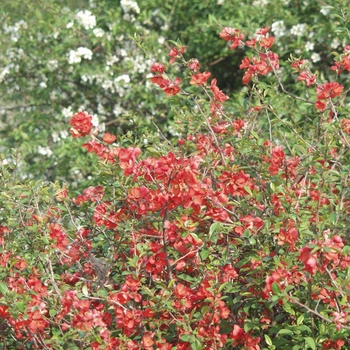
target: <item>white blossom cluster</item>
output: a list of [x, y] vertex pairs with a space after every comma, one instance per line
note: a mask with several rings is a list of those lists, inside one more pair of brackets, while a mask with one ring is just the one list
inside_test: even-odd
[[58, 142], [62, 139], [66, 139], [67, 138], [69, 134], [67, 130], [62, 130], [60, 133], [54, 132], [51, 134], [53, 142], [57, 143]]
[[55, 71], [58, 67], [58, 60], [54, 59], [50, 60], [47, 63], [47, 68], [50, 69], [48, 70], [52, 72]]
[[285, 25], [283, 20], [281, 20], [273, 22], [271, 26], [271, 30], [275, 37], [278, 38], [284, 36], [288, 33]]
[[99, 28], [95, 28], [93, 31], [94, 35], [97, 37], [103, 37], [103, 36], [105, 33], [103, 29]]
[[314, 48], [314, 43], [313, 43], [309, 41], [307, 41], [305, 45], [305, 50], [308, 51], [312, 51]]
[[140, 9], [136, 1], [130, 0], [121, 0], [121, 6], [124, 12], [123, 19], [130, 22], [134, 22], [135, 20], [133, 13], [137, 13], [136, 14], [140, 13]]
[[253, 0], [252, 6], [257, 7], [262, 7], [268, 5], [269, 1], [270, 0], [255, 0], [254, 2]]
[[136, 1], [130, 0], [121, 0], [121, 6], [124, 12], [124, 13], [128, 13], [133, 12], [138, 14], [140, 13], [140, 9]]
[[327, 16], [330, 12], [330, 7], [328, 6], [322, 6], [320, 10], [320, 13], [324, 15], [325, 16]]
[[6, 23], [4, 24], [3, 29], [5, 34], [10, 34], [10, 39], [15, 42], [16, 42], [19, 40], [20, 36], [20, 30], [22, 29], [26, 30], [28, 27], [28, 23], [23, 20], [21, 20], [17, 22], [12, 26], [7, 26]]
[[298, 24], [293, 26], [290, 30], [290, 32], [292, 35], [299, 36], [303, 36], [307, 34], [307, 25], [305, 24], [298, 23]]
[[93, 29], [96, 25], [96, 18], [90, 11], [86, 10], [82, 11], [80, 11], [76, 14], [76, 18], [77, 22], [83, 26], [86, 30], [91, 29]]
[[82, 58], [91, 60], [93, 54], [91, 50], [87, 48], [83, 47], [79, 47], [76, 51], [72, 50], [70, 50], [68, 58], [68, 63], [71, 64], [80, 63]]
[[311, 61], [315, 63], [320, 61], [321, 60], [321, 56], [317, 53], [314, 52], [311, 56]]
[[43, 155], [45, 155], [49, 157], [53, 154], [52, 150], [48, 147], [49, 146], [43, 147], [39, 145], [37, 150], [38, 154]]

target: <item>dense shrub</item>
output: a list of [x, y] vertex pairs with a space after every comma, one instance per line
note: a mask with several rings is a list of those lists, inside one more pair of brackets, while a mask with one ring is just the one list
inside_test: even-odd
[[[309, 61], [297, 57], [283, 63], [278, 54], [278, 45], [268, 27], [258, 29], [258, 38], [246, 37], [240, 29], [226, 27], [217, 32], [223, 42], [227, 42], [234, 53], [242, 49], [246, 53], [239, 65], [245, 88], [232, 99], [222, 90], [219, 79], [202, 68], [200, 60], [187, 55], [185, 45], [174, 45], [163, 55], [166, 59], [152, 62], [150, 83], [159, 90], [160, 103], [167, 97], [175, 119], [169, 124], [177, 142], [155, 127], [156, 132], [139, 122], [143, 138], [136, 132], [115, 135], [95, 127], [91, 113], [77, 110], [69, 119], [70, 133], [76, 144], [71, 150], [73, 156], [82, 137], [84, 152], [99, 160], [98, 171], [90, 168], [92, 185], [78, 195], [58, 183], [47, 185], [40, 181], [13, 181], [16, 165], [3, 163], [0, 221], [1, 269], [0, 295], [1, 337], [5, 348], [94, 349], [349, 349], [349, 221], [349, 164], [350, 132], [348, 84], [344, 83], [349, 73], [350, 46], [344, 46], [342, 52], [325, 72], [316, 75]], [[283, 65], [290, 66], [296, 86], [292, 91], [285, 84]], [[137, 37], [134, 44], [143, 47]]]

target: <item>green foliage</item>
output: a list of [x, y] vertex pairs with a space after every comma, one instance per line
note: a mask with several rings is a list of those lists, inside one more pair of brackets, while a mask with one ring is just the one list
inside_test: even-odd
[[[347, 54], [331, 33], [336, 33], [339, 42], [348, 37], [348, 4], [337, 1], [327, 4], [311, 1], [246, 2], [175, 1], [171, 4], [153, 0], [138, 4], [122, 0], [119, 7], [112, 2], [57, 1], [44, 1], [3, 2], [2, 55], [2, 122], [0, 199], [0, 338], [4, 348], [91, 349], [253, 349], [345, 349], [350, 346], [349, 239], [349, 166], [350, 132]], [[218, 37], [224, 26], [239, 28], [248, 40], [266, 24], [273, 28], [250, 47], [241, 45], [233, 51]], [[346, 68], [338, 75], [328, 67], [334, 64], [331, 49], [337, 50], [336, 59]], [[195, 83], [202, 71], [212, 71], [211, 79]], [[275, 34], [276, 40], [271, 49], [261, 43]], [[174, 46], [178, 51], [171, 66], [167, 54]], [[165, 73], [151, 67], [156, 61], [165, 65]], [[245, 71], [251, 74], [243, 88], [240, 81]], [[245, 56], [250, 58], [247, 68], [238, 68]], [[199, 58], [200, 68], [190, 68], [194, 58]], [[285, 29], [276, 30], [276, 21], [283, 21]], [[110, 143], [105, 130], [117, 135]], [[280, 68], [275, 67], [277, 53]], [[68, 127], [76, 138], [68, 136]], [[71, 115], [83, 109], [86, 113]]]

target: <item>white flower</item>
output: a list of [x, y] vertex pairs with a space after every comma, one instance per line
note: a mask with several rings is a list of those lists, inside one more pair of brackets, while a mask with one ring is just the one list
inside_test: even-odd
[[223, 4], [225, 0], [218, 0], [217, 3], [217, 5], [222, 5]]
[[55, 142], [55, 143], [60, 141], [60, 139], [59, 135], [55, 132], [54, 131], [51, 135], [53, 142]]
[[92, 118], [91, 123], [94, 125], [92, 126], [98, 127], [99, 123], [99, 121], [97, 115], [92, 115]]
[[283, 20], [279, 20], [281, 21], [276, 21], [272, 23], [271, 28], [271, 30], [276, 38], [284, 36], [287, 33], [285, 25]]
[[161, 36], [160, 36], [157, 41], [158, 41], [158, 43], [162, 45], [165, 41], [165, 38]]
[[113, 113], [115, 117], [117, 117], [121, 114], [125, 112], [125, 109], [124, 108], [119, 105], [121, 104], [116, 104], [113, 109]]
[[126, 50], [122, 48], [120, 51], [120, 55], [123, 57], [126, 57], [128, 55]]
[[6, 76], [7, 75], [11, 72], [10, 71], [9, 66], [7, 66], [1, 71], [0, 76], [0, 82], [2, 82]]
[[68, 136], [69, 135], [67, 130], [64, 130], [60, 132], [60, 136], [62, 139], [66, 139]]
[[76, 50], [78, 51], [70, 50], [68, 59], [68, 63], [71, 64], [80, 63], [82, 58], [91, 60], [93, 54], [91, 50], [87, 48], [83, 47], [80, 47]]
[[55, 59], [51, 60], [50, 59], [47, 63], [47, 66], [48, 68], [51, 72], [57, 69], [58, 67], [58, 61]]
[[305, 24], [300, 24], [300, 23], [298, 24], [293, 26], [290, 31], [291, 34], [297, 36], [302, 36], [306, 34], [307, 32], [307, 25]]
[[130, 0], [121, 0], [120, 4], [125, 14], [126, 13], [133, 12], [138, 14], [139, 12], [140, 14], [140, 9], [136, 1]]
[[313, 63], [314, 62], [315, 63], [320, 61], [321, 59], [320, 55], [318, 53], [314, 53], [311, 55], [311, 59]]
[[105, 33], [103, 29], [99, 28], [95, 28], [93, 31], [93, 32], [96, 37], [102, 37]]
[[79, 24], [83, 25], [86, 30], [94, 28], [96, 25], [96, 19], [95, 17], [90, 11], [86, 10], [84, 11], [79, 11], [76, 16], [76, 18]]
[[312, 51], [314, 48], [314, 43], [313, 43], [309, 41], [307, 42], [306, 42], [305, 46], [305, 50], [308, 51]]
[[322, 6], [320, 10], [320, 13], [324, 15], [325, 16], [327, 16], [330, 12], [330, 8], [327, 6]]
[[340, 42], [338, 38], [336, 37], [334, 38], [333, 38], [332, 42], [330, 46], [332, 47], [330, 48], [336, 49], [340, 46]]
[[253, 1], [252, 6], [256, 7], [260, 7], [268, 5], [269, 1], [267, 0], [255, 0], [257, 1]]
[[73, 64], [81, 62], [81, 57], [78, 55], [77, 54], [74, 50], [70, 50], [69, 54], [68, 61], [69, 64]]
[[68, 29], [72, 27], [73, 27], [74, 23], [74, 21], [71, 21], [67, 23], [66, 28], [68, 28]]
[[49, 147], [48, 146], [44, 147], [38, 146], [38, 153], [42, 155], [47, 155], [49, 158], [53, 153]]
[[73, 115], [73, 111], [71, 106], [67, 107], [69, 108], [64, 108], [62, 109], [62, 113], [65, 118], [69, 118]]
[[42, 88], [46, 88], [47, 86], [46, 82], [43, 81], [38, 85]]
[[130, 82], [130, 78], [129, 75], [124, 74], [122, 75], [121, 75], [114, 79], [114, 82], [115, 84], [119, 82], [120, 81], [124, 81], [125, 84], [128, 84]]

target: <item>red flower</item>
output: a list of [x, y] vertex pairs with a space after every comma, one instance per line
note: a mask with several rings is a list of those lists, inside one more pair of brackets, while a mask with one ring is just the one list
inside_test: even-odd
[[179, 56], [183, 53], [185, 52], [186, 48], [187, 47], [183, 46], [182, 47], [178, 49], [179, 48], [172, 48], [169, 54], [167, 55], [171, 57], [172, 57], [169, 62], [171, 65], [174, 61], [175, 62], [177, 56]]
[[317, 99], [321, 100], [330, 98], [334, 98], [342, 93], [344, 88], [343, 86], [336, 82], [329, 82], [317, 87], [316, 91]]
[[154, 73], [162, 74], [164, 72], [165, 68], [165, 66], [159, 63], [154, 63], [151, 68], [151, 72], [156, 72]]
[[266, 28], [262, 28], [256, 33], [259, 35], [266, 35], [268, 33], [269, 29], [269, 27], [264, 27]]
[[315, 108], [321, 111], [325, 110], [326, 107], [326, 103], [323, 102], [319, 100], [319, 102], [318, 100], [315, 104]]
[[263, 40], [260, 41], [260, 46], [263, 47], [267, 48], [267, 49], [271, 48], [272, 44], [273, 45], [275, 38], [272, 36], [268, 37], [269, 38], [265, 37], [261, 39]]
[[341, 126], [344, 132], [350, 135], [350, 119], [345, 119], [347, 118], [343, 119], [342, 119], [340, 123], [341, 123]]
[[242, 40], [244, 39], [244, 35], [240, 33], [241, 32], [237, 29], [227, 27], [223, 29], [220, 34], [220, 38], [224, 39], [226, 41], [231, 41], [232, 43], [230, 47], [231, 50], [233, 50], [239, 45], [243, 44]]
[[93, 126], [92, 121], [92, 116], [91, 116], [86, 112], [78, 112], [73, 115], [69, 122], [72, 126], [71, 130], [71, 134], [73, 138], [79, 138], [86, 135], [90, 134], [91, 131]]
[[298, 78], [298, 81], [305, 81], [307, 87], [310, 86], [316, 82], [316, 75], [314, 74], [311, 75], [311, 73], [307, 71], [301, 71]]
[[242, 61], [241, 65], [239, 67], [240, 69], [244, 69], [249, 68], [250, 64], [250, 59], [247, 57], [245, 57]]
[[180, 89], [178, 85], [181, 81], [181, 79], [179, 78], [177, 78], [172, 82], [169, 81], [169, 84], [162, 90], [164, 91], [166, 95], [175, 95], [179, 93], [180, 91]]
[[187, 65], [192, 71], [196, 72], [198, 71], [200, 67], [199, 63], [197, 59], [192, 59]]
[[116, 140], [116, 136], [111, 134], [108, 132], [106, 132], [103, 137], [103, 141], [107, 143], [107, 144], [111, 144], [112, 143]]
[[217, 80], [215, 77], [211, 82], [211, 89], [214, 95], [215, 99], [219, 101], [219, 102], [223, 102], [230, 98], [222, 92], [216, 85]]
[[209, 72], [202, 72], [204, 73], [200, 73], [193, 75], [191, 79], [190, 84], [194, 84], [199, 86], [206, 83], [207, 79], [211, 76], [211, 73]]

